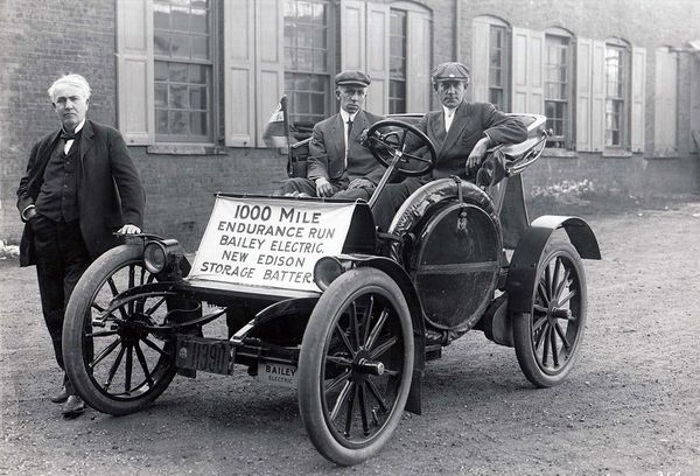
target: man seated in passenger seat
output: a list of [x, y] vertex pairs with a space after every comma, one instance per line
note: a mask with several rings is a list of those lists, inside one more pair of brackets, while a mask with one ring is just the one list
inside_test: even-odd
[[275, 194], [280, 195], [300, 195], [369, 200], [377, 184], [386, 169], [376, 161], [369, 149], [360, 143], [362, 132], [376, 122], [385, 118], [363, 110], [368, 88], [371, 78], [361, 70], [347, 70], [335, 76], [336, 97], [340, 104], [340, 112], [314, 125], [312, 138], [309, 144], [308, 168], [307, 177], [297, 177], [287, 180]]

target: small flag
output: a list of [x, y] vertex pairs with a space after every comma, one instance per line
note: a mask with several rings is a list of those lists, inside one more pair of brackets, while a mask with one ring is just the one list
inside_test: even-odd
[[287, 110], [287, 96], [282, 96], [278, 105], [278, 106], [270, 118], [263, 133], [263, 139], [268, 148], [283, 148], [288, 146], [288, 133]]

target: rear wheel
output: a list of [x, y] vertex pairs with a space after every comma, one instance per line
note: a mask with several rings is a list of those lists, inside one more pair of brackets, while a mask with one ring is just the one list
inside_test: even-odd
[[410, 389], [414, 362], [414, 347], [412, 325], [408, 306], [400, 289], [388, 275], [373, 268], [358, 268], [343, 274], [327, 289], [313, 310], [305, 332], [300, 353], [298, 397], [301, 415], [311, 440], [321, 454], [334, 463], [345, 466], [357, 464], [377, 454], [390, 438], [400, 421]]
[[174, 342], [152, 334], [145, 327], [164, 324], [167, 314], [166, 295], [153, 293], [132, 296], [115, 304], [114, 297], [136, 286], [153, 282], [156, 278], [144, 268], [142, 246], [124, 245], [110, 250], [98, 258], [86, 271], [74, 290], [67, 308], [63, 334], [63, 345], [66, 370], [79, 395], [92, 407], [102, 412], [117, 415], [132, 413], [153, 401], [168, 387], [176, 372]]
[[583, 265], [579, 254], [571, 244], [561, 241], [553, 241], [548, 245], [539, 261], [533, 293], [533, 304], [531, 312], [514, 316], [513, 321], [514, 346], [520, 367], [530, 382], [539, 387], [549, 387], [561, 383], [567, 376], [573, 367], [580, 351], [585, 330], [587, 314], [587, 289]]

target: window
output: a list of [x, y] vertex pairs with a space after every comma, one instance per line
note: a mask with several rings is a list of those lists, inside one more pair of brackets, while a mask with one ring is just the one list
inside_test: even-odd
[[547, 147], [551, 147], [571, 149], [573, 145], [572, 134], [573, 136], [572, 115], [570, 101], [573, 94], [571, 73], [573, 69], [571, 37], [558, 34], [545, 34], [545, 86], [544, 90], [545, 100], [545, 114], [547, 118], [547, 127], [552, 133], [547, 142]]
[[507, 62], [506, 31], [505, 27], [492, 25], [489, 34], [489, 76], [488, 80], [489, 90], [489, 101], [497, 107], [497, 109], [504, 111], [508, 110], [506, 93], [507, 91], [506, 87], [508, 76]]
[[333, 96], [331, 92], [331, 59], [332, 55], [330, 35], [330, 27], [329, 2], [324, 0], [284, 0], [285, 91], [290, 101], [290, 122], [316, 123], [330, 115], [330, 102]]
[[214, 138], [213, 84], [214, 68], [212, 59], [213, 39], [212, 29], [214, 12], [207, 0], [182, 0], [175, 2], [164, 0], [154, 0], [153, 9], [154, 14], [153, 37], [155, 132], [157, 141], [178, 142], [213, 142]]
[[626, 146], [628, 121], [627, 116], [628, 107], [629, 55], [629, 47], [618, 41], [606, 43], [605, 48], [605, 142], [605, 147], [622, 147]]
[[406, 92], [407, 50], [407, 16], [406, 12], [402, 10], [392, 9], [390, 17], [390, 75], [389, 98], [389, 113], [402, 113], [406, 112]]
[[510, 111], [512, 98], [511, 69], [512, 29], [509, 24], [499, 18], [486, 15], [475, 17], [472, 23], [472, 32], [473, 42], [471, 50], [471, 84], [469, 90], [471, 94], [470, 100], [493, 103], [500, 111]]

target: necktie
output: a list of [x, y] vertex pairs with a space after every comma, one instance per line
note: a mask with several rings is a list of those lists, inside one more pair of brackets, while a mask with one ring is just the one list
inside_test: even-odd
[[74, 140], [76, 138], [77, 134], [76, 132], [70, 133], [62, 129], [62, 131], [60, 137], [62, 139], [66, 141], [70, 140]]
[[345, 168], [347, 168], [348, 160], [348, 155], [349, 145], [350, 135], [352, 130], [353, 122], [350, 118], [347, 122], [347, 131], [345, 139], [345, 158], [344, 162], [345, 164]]

